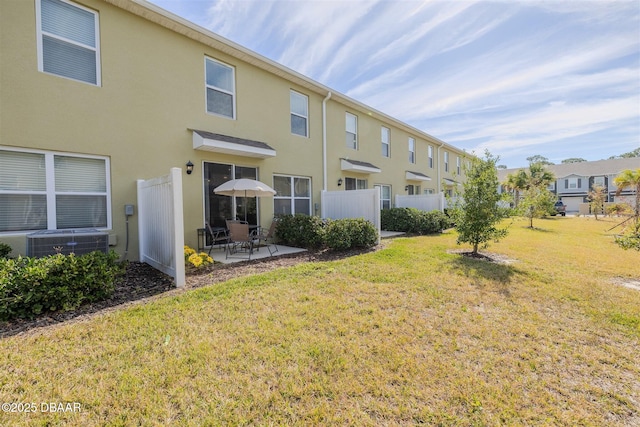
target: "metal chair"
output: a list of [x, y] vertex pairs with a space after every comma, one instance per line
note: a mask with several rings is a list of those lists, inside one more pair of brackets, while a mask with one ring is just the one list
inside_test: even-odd
[[228, 236], [228, 240], [226, 246], [226, 253], [225, 257], [228, 259], [230, 255], [238, 253], [241, 250], [246, 250], [248, 253], [248, 259], [250, 259], [253, 252], [254, 245], [258, 240], [254, 234], [250, 233], [248, 224], [240, 221], [227, 221], [227, 226], [229, 231]]
[[[273, 243], [270, 245], [269, 242], [270, 239], [272, 243], [275, 236], [275, 229], [278, 221], [274, 218], [269, 228], [266, 232], [263, 228], [260, 233], [257, 235], [258, 243], [263, 242], [269, 251], [271, 257], [275, 253], [279, 251], [277, 244]], [[275, 248], [272, 251], [271, 245], [272, 246]]]
[[208, 255], [210, 255], [214, 245], [220, 245], [221, 249], [225, 249], [229, 239], [228, 236], [227, 230], [223, 228], [219, 228], [214, 231], [210, 225], [209, 222], [205, 222], [206, 231], [211, 237], [211, 244], [209, 250]]

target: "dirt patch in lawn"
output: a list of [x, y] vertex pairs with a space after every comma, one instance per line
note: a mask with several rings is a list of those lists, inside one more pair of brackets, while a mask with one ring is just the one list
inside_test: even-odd
[[505, 255], [496, 253], [481, 251], [475, 254], [471, 251], [466, 250], [462, 249], [456, 250], [447, 250], [447, 254], [448, 253], [456, 254], [471, 258], [482, 260], [499, 264], [511, 264], [518, 261], [517, 260], [510, 258]]
[[614, 284], [628, 288], [640, 291], [640, 279], [628, 278], [619, 277], [615, 277], [610, 281]]

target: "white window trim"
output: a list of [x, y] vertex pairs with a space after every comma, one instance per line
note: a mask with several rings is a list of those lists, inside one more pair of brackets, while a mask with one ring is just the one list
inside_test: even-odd
[[353, 117], [355, 120], [355, 147], [347, 146], [347, 148], [351, 149], [358, 150], [359, 145], [358, 136], [358, 117], [355, 115], [348, 112], [346, 112], [345, 115], [345, 133], [348, 132], [346, 124], [347, 124], [347, 122], [346, 117], [349, 116]]
[[416, 162], [416, 147], [415, 138], [411, 137], [408, 138], [409, 159], [410, 163], [415, 164]]
[[[0, 150], [5, 151], [11, 151], [21, 153], [32, 153], [44, 155], [45, 161], [46, 191], [22, 191], [0, 190], [0, 194], [23, 194], [46, 195], [47, 209], [47, 230], [57, 230], [56, 195], [106, 195], [106, 207], [107, 223], [106, 227], [95, 227], [99, 230], [112, 230], [111, 192], [110, 161], [109, 157], [50, 151], [29, 149], [19, 149], [12, 147], [0, 146]], [[67, 192], [55, 190], [55, 174], [54, 157], [56, 156], [85, 158], [105, 160], [105, 168], [106, 192]], [[0, 235], [25, 235], [33, 232], [33, 230], [25, 230], [23, 231], [14, 231], [0, 232]]]
[[568, 183], [568, 189], [577, 189], [578, 187], [578, 178], [569, 178], [567, 179]]
[[428, 148], [428, 158], [429, 168], [433, 169], [434, 166], [433, 161], [433, 146], [429, 145]]
[[[42, 30], [41, 0], [36, 0], [35, 9], [37, 40], [36, 39], [38, 71], [50, 75], [94, 86], [101, 87], [101, 61], [99, 19], [99, 15], [97, 11], [88, 8], [67, 0], [58, 0], [69, 5], [88, 12], [94, 15], [94, 26], [96, 47], [86, 45]], [[43, 46], [43, 35], [77, 46], [94, 51], [96, 62], [96, 83], [94, 83], [44, 71]]]
[[[381, 129], [381, 142], [383, 147], [386, 146], [386, 147], [387, 154], [382, 156], [385, 157], [389, 158], [391, 157], [390, 148], [390, 135], [391, 131], [389, 128], [382, 126]], [[386, 142], [385, 139], [385, 129], [386, 131]]]
[[449, 172], [449, 153], [446, 151], [444, 151], [444, 163], [445, 169], [444, 167], [445, 172]]
[[[309, 206], [309, 216], [313, 215], [312, 204], [312, 196], [313, 192], [312, 187], [312, 181], [311, 177], [290, 175], [280, 174], [273, 174], [273, 178], [280, 177], [290, 178], [291, 192], [291, 196], [280, 196], [274, 195], [274, 200], [290, 200], [290, 204], [292, 214], [296, 214], [295, 205], [296, 200], [308, 200]], [[308, 180], [309, 184], [309, 196], [307, 197], [295, 196], [295, 179], [303, 179]]]
[[605, 185], [605, 177], [603, 176], [594, 176], [593, 184], [594, 188], [596, 186], [600, 186], [604, 187]]
[[[204, 61], [204, 70], [205, 94], [204, 98], [205, 108], [206, 113], [212, 115], [232, 120], [237, 120], [236, 103], [236, 71], [235, 67], [231, 65], [215, 59], [209, 56], [205, 56]], [[207, 61], [215, 62], [223, 66], [231, 69], [232, 73], [232, 81], [233, 91], [231, 92], [216, 86], [211, 85], [207, 84], [207, 76], [206, 72], [207, 68]], [[232, 99], [232, 111], [233, 117], [228, 116], [214, 112], [208, 111], [207, 93], [207, 89], [210, 88], [216, 91], [230, 95], [231, 95]]]
[[457, 156], [456, 159], [456, 165], [457, 175], [461, 175], [461, 160], [459, 156]]
[[300, 96], [304, 97], [306, 99], [307, 109], [307, 116], [306, 116], [293, 112], [290, 104], [290, 114], [295, 116], [304, 118], [305, 120], [306, 127], [305, 131], [305, 135], [301, 135], [293, 132], [292, 128], [291, 130], [291, 134], [297, 136], [309, 139], [309, 97], [306, 95], [291, 89], [290, 91], [290, 95], [293, 93]]

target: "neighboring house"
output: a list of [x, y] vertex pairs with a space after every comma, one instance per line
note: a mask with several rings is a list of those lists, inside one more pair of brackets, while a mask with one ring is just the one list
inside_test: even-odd
[[[630, 188], [625, 189], [620, 195], [616, 197], [617, 188], [613, 181], [623, 170], [640, 168], [640, 159], [638, 157], [584, 162], [550, 165], [546, 168], [555, 175], [556, 181], [548, 187], [567, 207], [567, 212], [576, 213], [580, 211], [580, 205], [587, 202], [588, 193], [596, 186], [601, 186], [606, 189], [607, 197], [606, 202], [628, 201], [630, 197], [635, 195], [635, 191]], [[503, 184], [507, 176], [523, 168], [498, 170], [499, 180]]]
[[[136, 180], [166, 175], [170, 168], [194, 164], [193, 174], [183, 174], [183, 195], [185, 244], [196, 246], [196, 230], [208, 222], [215, 226], [248, 210], [248, 221], [268, 226], [275, 214], [298, 213], [320, 215], [321, 190], [347, 190], [379, 187], [382, 195], [381, 208], [394, 206], [394, 194], [424, 194], [450, 190], [459, 178], [465, 152], [234, 43], [143, 0], [18, 0], [0, 2], [0, 240], [9, 243], [17, 253], [25, 253], [25, 236], [33, 231], [94, 227], [109, 233], [112, 246], [122, 254], [128, 237], [130, 258], [136, 258], [138, 229], [136, 214], [127, 222], [124, 205], [136, 204]], [[273, 199], [240, 198], [216, 195], [212, 190], [227, 180], [244, 177], [259, 179], [278, 190]]]

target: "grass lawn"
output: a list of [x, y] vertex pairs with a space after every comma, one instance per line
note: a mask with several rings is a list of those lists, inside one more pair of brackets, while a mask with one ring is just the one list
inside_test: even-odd
[[[329, 263], [308, 263], [251, 277], [234, 280], [91, 318], [87, 320], [0, 340], [0, 402], [35, 403], [36, 413], [0, 413], [0, 425], [371, 425], [508, 425], [625, 426], [640, 425], [640, 291], [612, 283], [612, 279], [640, 279], [640, 253], [618, 249], [607, 230], [618, 220], [558, 217], [534, 222], [537, 229], [526, 229], [526, 220], [514, 222], [507, 238], [487, 249], [518, 261], [507, 265], [465, 258], [446, 251], [456, 248], [454, 231], [442, 235], [396, 239], [381, 251]], [[43, 402], [80, 404], [81, 412], [41, 412]]]

